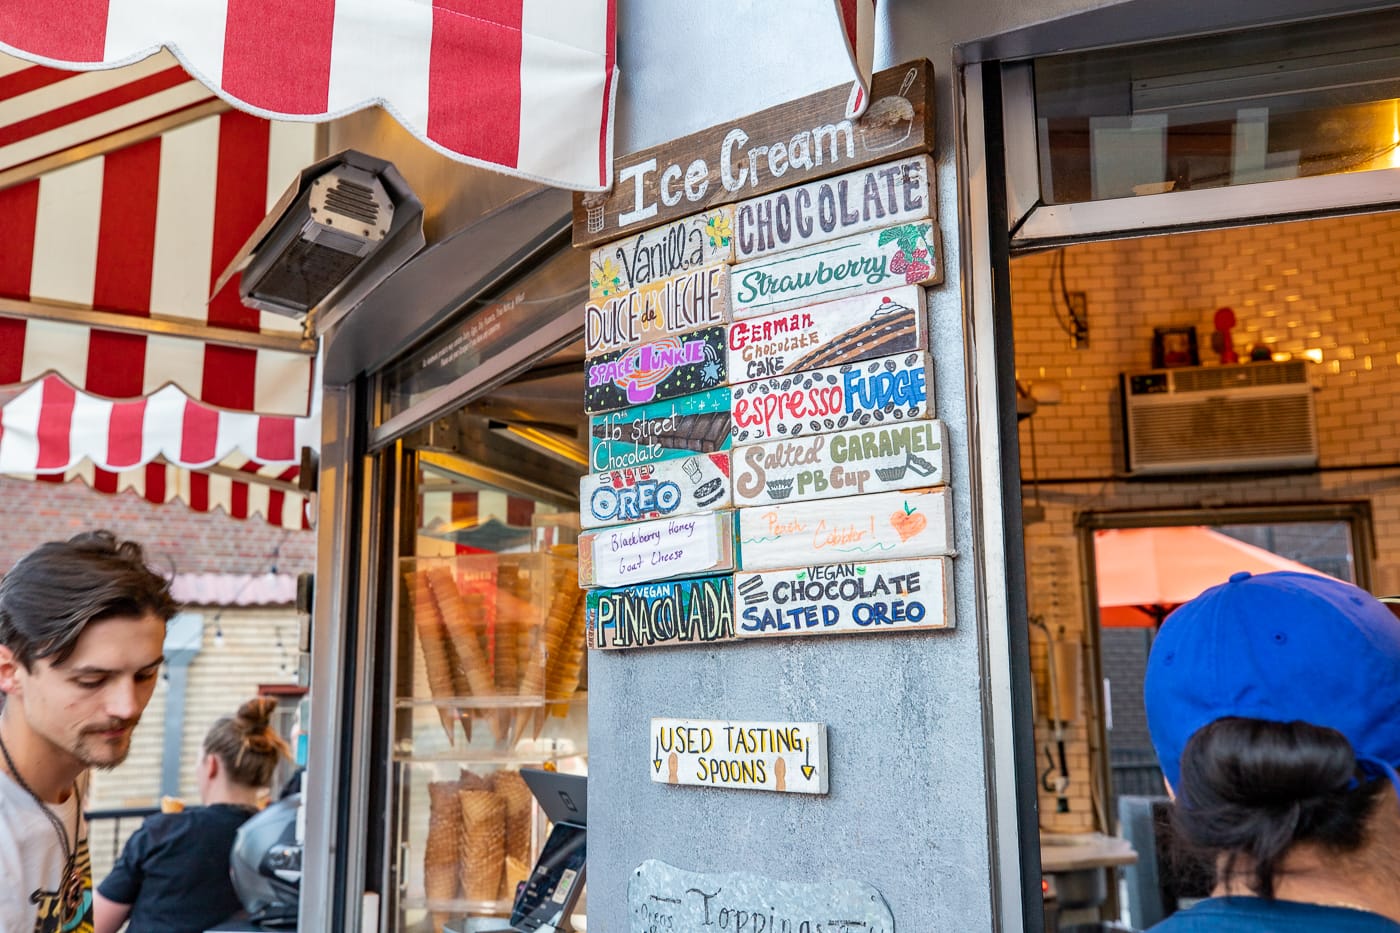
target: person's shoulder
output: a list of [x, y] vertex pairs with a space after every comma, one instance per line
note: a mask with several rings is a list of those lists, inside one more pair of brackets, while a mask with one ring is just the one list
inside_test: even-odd
[[1150, 933], [1310, 933], [1317, 930], [1328, 930], [1334, 933], [1400, 933], [1400, 925], [1380, 915], [1364, 911], [1305, 903], [1249, 897], [1217, 897], [1204, 900], [1150, 928]]

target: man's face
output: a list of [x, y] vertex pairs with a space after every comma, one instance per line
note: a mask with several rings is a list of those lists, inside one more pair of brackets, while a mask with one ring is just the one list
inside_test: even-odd
[[3, 666], [2, 684], [30, 731], [60, 754], [67, 754], [86, 767], [111, 768], [124, 761], [129, 750], [133, 731], [153, 693], [160, 667], [166, 624], [159, 616], [114, 616], [86, 626], [70, 656], [57, 665], [46, 659], [34, 661], [29, 671], [17, 663]]

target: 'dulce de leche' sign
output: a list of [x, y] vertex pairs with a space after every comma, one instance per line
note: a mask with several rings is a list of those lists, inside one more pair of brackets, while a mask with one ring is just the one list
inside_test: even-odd
[[737, 600], [738, 636], [746, 638], [830, 634], [875, 634], [954, 627], [950, 558], [926, 558], [827, 565], [736, 575], [734, 582]]
[[828, 793], [826, 741], [826, 727], [823, 723], [743, 722], [655, 718], [651, 719], [652, 782], [795, 793], [822, 794]]

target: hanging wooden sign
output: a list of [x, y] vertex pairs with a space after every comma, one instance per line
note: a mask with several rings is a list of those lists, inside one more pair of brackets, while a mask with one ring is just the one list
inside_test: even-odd
[[741, 262], [776, 252], [807, 246], [890, 225], [930, 219], [935, 216], [930, 191], [933, 162], [928, 156], [918, 156], [784, 189], [738, 203], [734, 210], [735, 261]]
[[590, 470], [598, 473], [728, 449], [731, 443], [730, 393], [728, 389], [721, 388], [662, 402], [590, 417]]
[[829, 634], [876, 634], [928, 629], [946, 629], [954, 627], [954, 608], [950, 558], [928, 558], [828, 565], [736, 575], [734, 581], [737, 600], [738, 636], [745, 638]]
[[580, 587], [608, 586], [612, 587], [732, 571], [734, 567], [733, 512], [700, 513], [587, 532], [580, 535], [578, 570]]
[[902, 284], [915, 285], [937, 284], [944, 278], [936, 225], [929, 221], [918, 221], [872, 231], [784, 253], [778, 253], [735, 267], [731, 281], [732, 317], [737, 320], [857, 295], [880, 292]]
[[946, 487], [928, 490], [912, 490], [830, 500], [809, 501], [738, 510], [739, 569], [753, 571], [850, 562], [953, 555], [951, 497]]
[[729, 265], [712, 265], [677, 274], [597, 302], [590, 301], [585, 307], [585, 355], [590, 358], [699, 329], [725, 323], [731, 319]]
[[651, 723], [651, 752], [650, 770], [653, 782], [795, 793], [826, 794], [828, 790], [825, 724], [820, 723], [746, 722], [652, 718]]
[[588, 359], [585, 363], [584, 409], [588, 414], [599, 413], [680, 397], [727, 384], [727, 334], [725, 325], [719, 325]]
[[927, 349], [925, 290], [918, 286], [902, 286], [893, 289], [805, 307], [773, 315], [733, 322], [728, 328], [728, 377], [731, 384]]
[[733, 640], [735, 636], [733, 578], [729, 576], [706, 577], [609, 589], [590, 590], [586, 595], [586, 631], [588, 647], [601, 650], [712, 643]]
[[870, 108], [857, 122], [843, 118], [850, 87], [848, 83], [616, 159], [612, 191], [577, 195], [574, 201], [573, 243], [590, 248], [692, 213], [786, 187], [933, 149], [933, 70], [925, 59], [878, 72], [872, 79]]
[[931, 361], [927, 353], [919, 352], [767, 379], [731, 387], [734, 443], [741, 443], [837, 431], [852, 427], [925, 419], [935, 412], [930, 378]]
[[580, 481], [580, 523], [585, 529], [692, 513], [708, 509], [723, 509], [731, 506], [730, 453], [720, 452], [658, 462], [583, 476]]
[[837, 433], [771, 441], [733, 450], [733, 500], [736, 506], [749, 507], [785, 502], [826, 499], [946, 484], [948, 461], [946, 426], [940, 421], [924, 420]]
[[662, 279], [708, 265], [733, 262], [734, 244], [732, 233], [733, 206], [723, 206], [640, 232], [632, 236], [597, 248], [590, 254], [590, 300], [600, 302]]

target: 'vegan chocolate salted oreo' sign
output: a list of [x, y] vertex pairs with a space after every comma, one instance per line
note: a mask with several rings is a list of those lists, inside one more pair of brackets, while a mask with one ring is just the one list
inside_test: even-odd
[[738, 636], [744, 638], [828, 634], [874, 634], [955, 627], [950, 558], [930, 558], [824, 565], [736, 575], [734, 583], [737, 596]]

